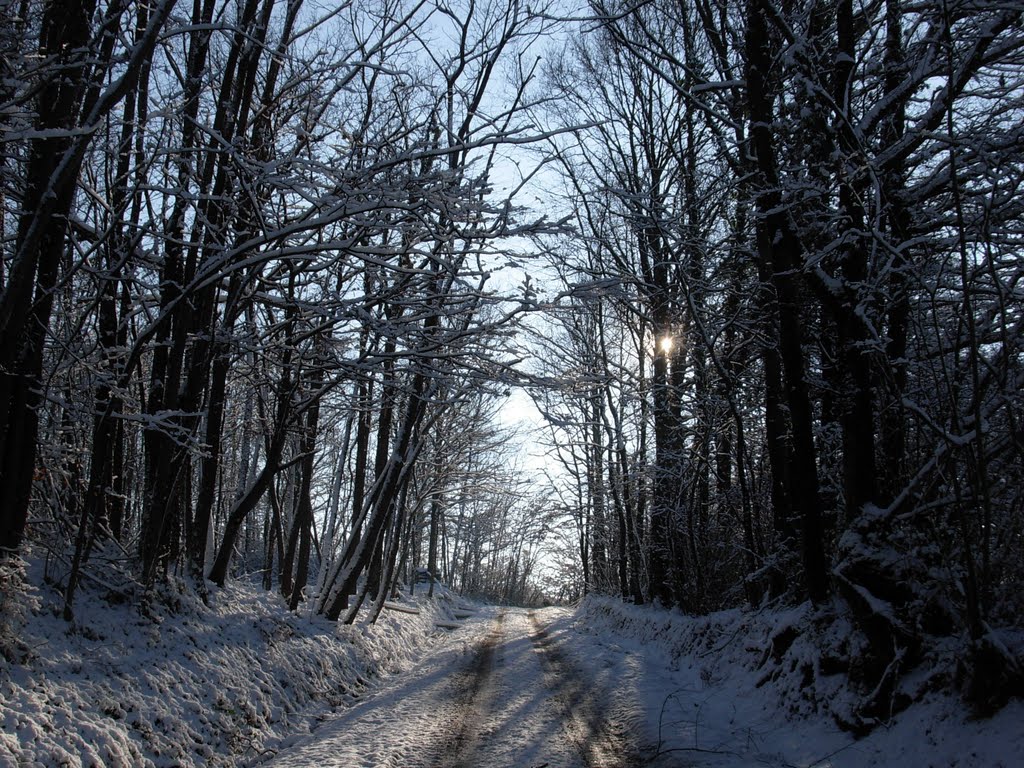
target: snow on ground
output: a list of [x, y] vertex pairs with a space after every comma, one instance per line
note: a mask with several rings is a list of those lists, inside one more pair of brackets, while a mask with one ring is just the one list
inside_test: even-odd
[[[548, 632], [592, 678], [594, 685], [615, 693], [610, 708], [643, 738], [649, 754], [658, 754], [652, 766], [711, 766], [718, 768], [765, 766], [812, 768], [1017, 768], [1024, 765], [1024, 702], [1014, 701], [989, 720], [971, 720], [961, 701], [953, 695], [933, 694], [859, 741], [840, 730], [826, 712], [817, 712], [810, 696], [794, 701], [793, 691], [799, 690], [804, 671], [795, 659], [815, 657], [810, 638], [796, 640], [779, 677], [771, 674], [771, 662], [762, 666], [770, 639], [789, 623], [800, 623], [805, 609], [757, 613], [734, 610], [699, 618], [627, 605], [608, 598], [589, 597], [576, 613], [558, 618]], [[838, 675], [832, 696], [841, 696]]]
[[267, 768], [510, 768], [623, 768], [630, 758], [621, 734], [606, 726], [605, 693], [551, 648], [544, 625], [553, 618], [549, 612], [539, 617], [522, 609], [486, 609], [451, 636], [451, 641], [428, 654], [411, 672], [393, 677], [371, 696], [343, 711], [268, 763]]
[[389, 679], [362, 700], [339, 710], [311, 734], [299, 735], [282, 743], [275, 757], [269, 760], [268, 767], [280, 768], [344, 766], [348, 768], [359, 766], [413, 766], [433, 757], [453, 730], [457, 730], [464, 674], [471, 668], [475, 648], [486, 636], [494, 609], [488, 609], [481, 620], [471, 622], [457, 634], [449, 633], [412, 670]]
[[244, 764], [276, 748], [282, 739], [309, 732], [331, 709], [356, 699], [373, 678], [406, 669], [429, 647], [448, 638], [433, 622], [452, 619], [446, 600], [416, 600], [420, 615], [386, 611], [375, 626], [342, 626], [285, 610], [280, 596], [249, 583], [237, 583], [222, 590], [212, 589], [208, 608], [190, 591], [167, 588], [145, 616], [136, 605], [105, 599], [102, 591], [83, 589], [76, 602], [77, 621], [71, 625], [59, 618], [60, 595], [46, 586], [34, 591], [35, 605], [20, 633], [28, 658], [12, 663], [0, 653], [0, 766], [151, 766], [224, 766]]
[[[955, 696], [933, 694], [859, 741], [839, 729], [825, 709], [842, 704], [841, 676], [823, 675], [810, 632], [797, 632], [777, 658], [771, 658], [772, 640], [788, 627], [807, 627], [807, 608], [756, 612], [734, 610], [697, 618], [592, 596], [576, 609], [481, 609], [452, 632], [438, 631], [436, 621], [453, 623], [452, 598], [402, 600], [421, 609], [418, 615], [386, 610], [377, 625], [340, 626], [285, 610], [279, 597], [247, 583], [213, 591], [207, 607], [190, 591], [168, 589], [145, 611], [96, 590], [83, 590], [77, 608], [79, 622], [69, 625], [58, 617], [59, 594], [42, 586], [22, 600], [21, 659], [0, 659], [0, 766], [265, 766], [269, 768], [476, 768], [623, 768], [627, 766], [736, 768], [750, 766], [817, 768], [1008, 768], [1024, 765], [1024, 702], [1014, 701], [991, 720], [971, 721]], [[0, 619], [8, 620], [18, 612], [8, 603]], [[13, 655], [9, 636], [0, 650]]]

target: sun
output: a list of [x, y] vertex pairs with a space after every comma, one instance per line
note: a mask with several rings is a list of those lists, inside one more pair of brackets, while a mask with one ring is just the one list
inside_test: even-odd
[[665, 354], [671, 353], [674, 345], [674, 341], [673, 337], [667, 335], [660, 338], [658, 342], [658, 345], [661, 351]]

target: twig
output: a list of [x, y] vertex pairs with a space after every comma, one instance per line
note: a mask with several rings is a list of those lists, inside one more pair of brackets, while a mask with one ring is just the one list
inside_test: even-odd
[[719, 653], [731, 644], [734, 639], [738, 636], [740, 632], [747, 627], [740, 625], [720, 646], [698, 654], [698, 658], [704, 658], [710, 655]]
[[841, 753], [848, 749], [855, 746], [858, 742], [856, 741], [851, 741], [851, 742], [819, 758], [808, 764], [806, 768], [814, 768], [818, 765], [823, 763], [836, 755]]

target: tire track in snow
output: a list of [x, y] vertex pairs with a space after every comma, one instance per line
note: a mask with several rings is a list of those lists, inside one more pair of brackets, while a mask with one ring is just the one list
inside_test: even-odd
[[608, 698], [569, 659], [558, 650], [553, 639], [539, 622], [534, 612], [529, 612], [529, 618], [534, 630], [530, 639], [543, 667], [547, 683], [560, 706], [564, 729], [568, 738], [575, 746], [587, 768], [639, 768], [646, 764], [623, 726], [619, 728], [609, 720], [606, 704]]
[[466, 679], [464, 690], [460, 696], [462, 703], [453, 726], [453, 733], [443, 746], [436, 764], [438, 768], [472, 768], [481, 764], [474, 760], [480, 738], [480, 726], [483, 720], [481, 713], [489, 712], [493, 704], [493, 687], [491, 683], [495, 651], [502, 639], [505, 614], [504, 609], [496, 615], [495, 626], [480, 644], [470, 667], [463, 673]]
[[476, 737], [469, 702], [483, 698], [481, 688], [488, 676], [479, 673], [490, 665], [487, 657], [500, 642], [502, 636], [497, 614], [468, 623], [462, 631], [470, 635], [464, 639], [445, 633], [439, 634], [437, 648], [410, 669], [384, 678], [350, 706], [339, 708], [310, 733], [296, 736], [275, 755], [257, 761], [263, 768], [454, 768], [453, 757], [468, 750]]
[[522, 610], [502, 609], [465, 626], [466, 640], [450, 637], [413, 669], [390, 679], [353, 706], [339, 712], [322, 726], [283, 750], [272, 761], [273, 768], [637, 768], [642, 765], [623, 720], [617, 717], [606, 690], [560, 647], [561, 635], [545, 629], [537, 616]]

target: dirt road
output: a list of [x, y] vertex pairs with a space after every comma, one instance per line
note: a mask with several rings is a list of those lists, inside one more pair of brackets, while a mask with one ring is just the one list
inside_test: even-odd
[[582, 674], [546, 631], [543, 619], [521, 610], [507, 609], [484, 615], [443, 641], [442, 647], [409, 672], [393, 679], [353, 707], [339, 713], [299, 744], [282, 752], [269, 764], [275, 768], [336, 767], [455, 768], [628, 768], [641, 765], [625, 729], [604, 706], [609, 697]]

